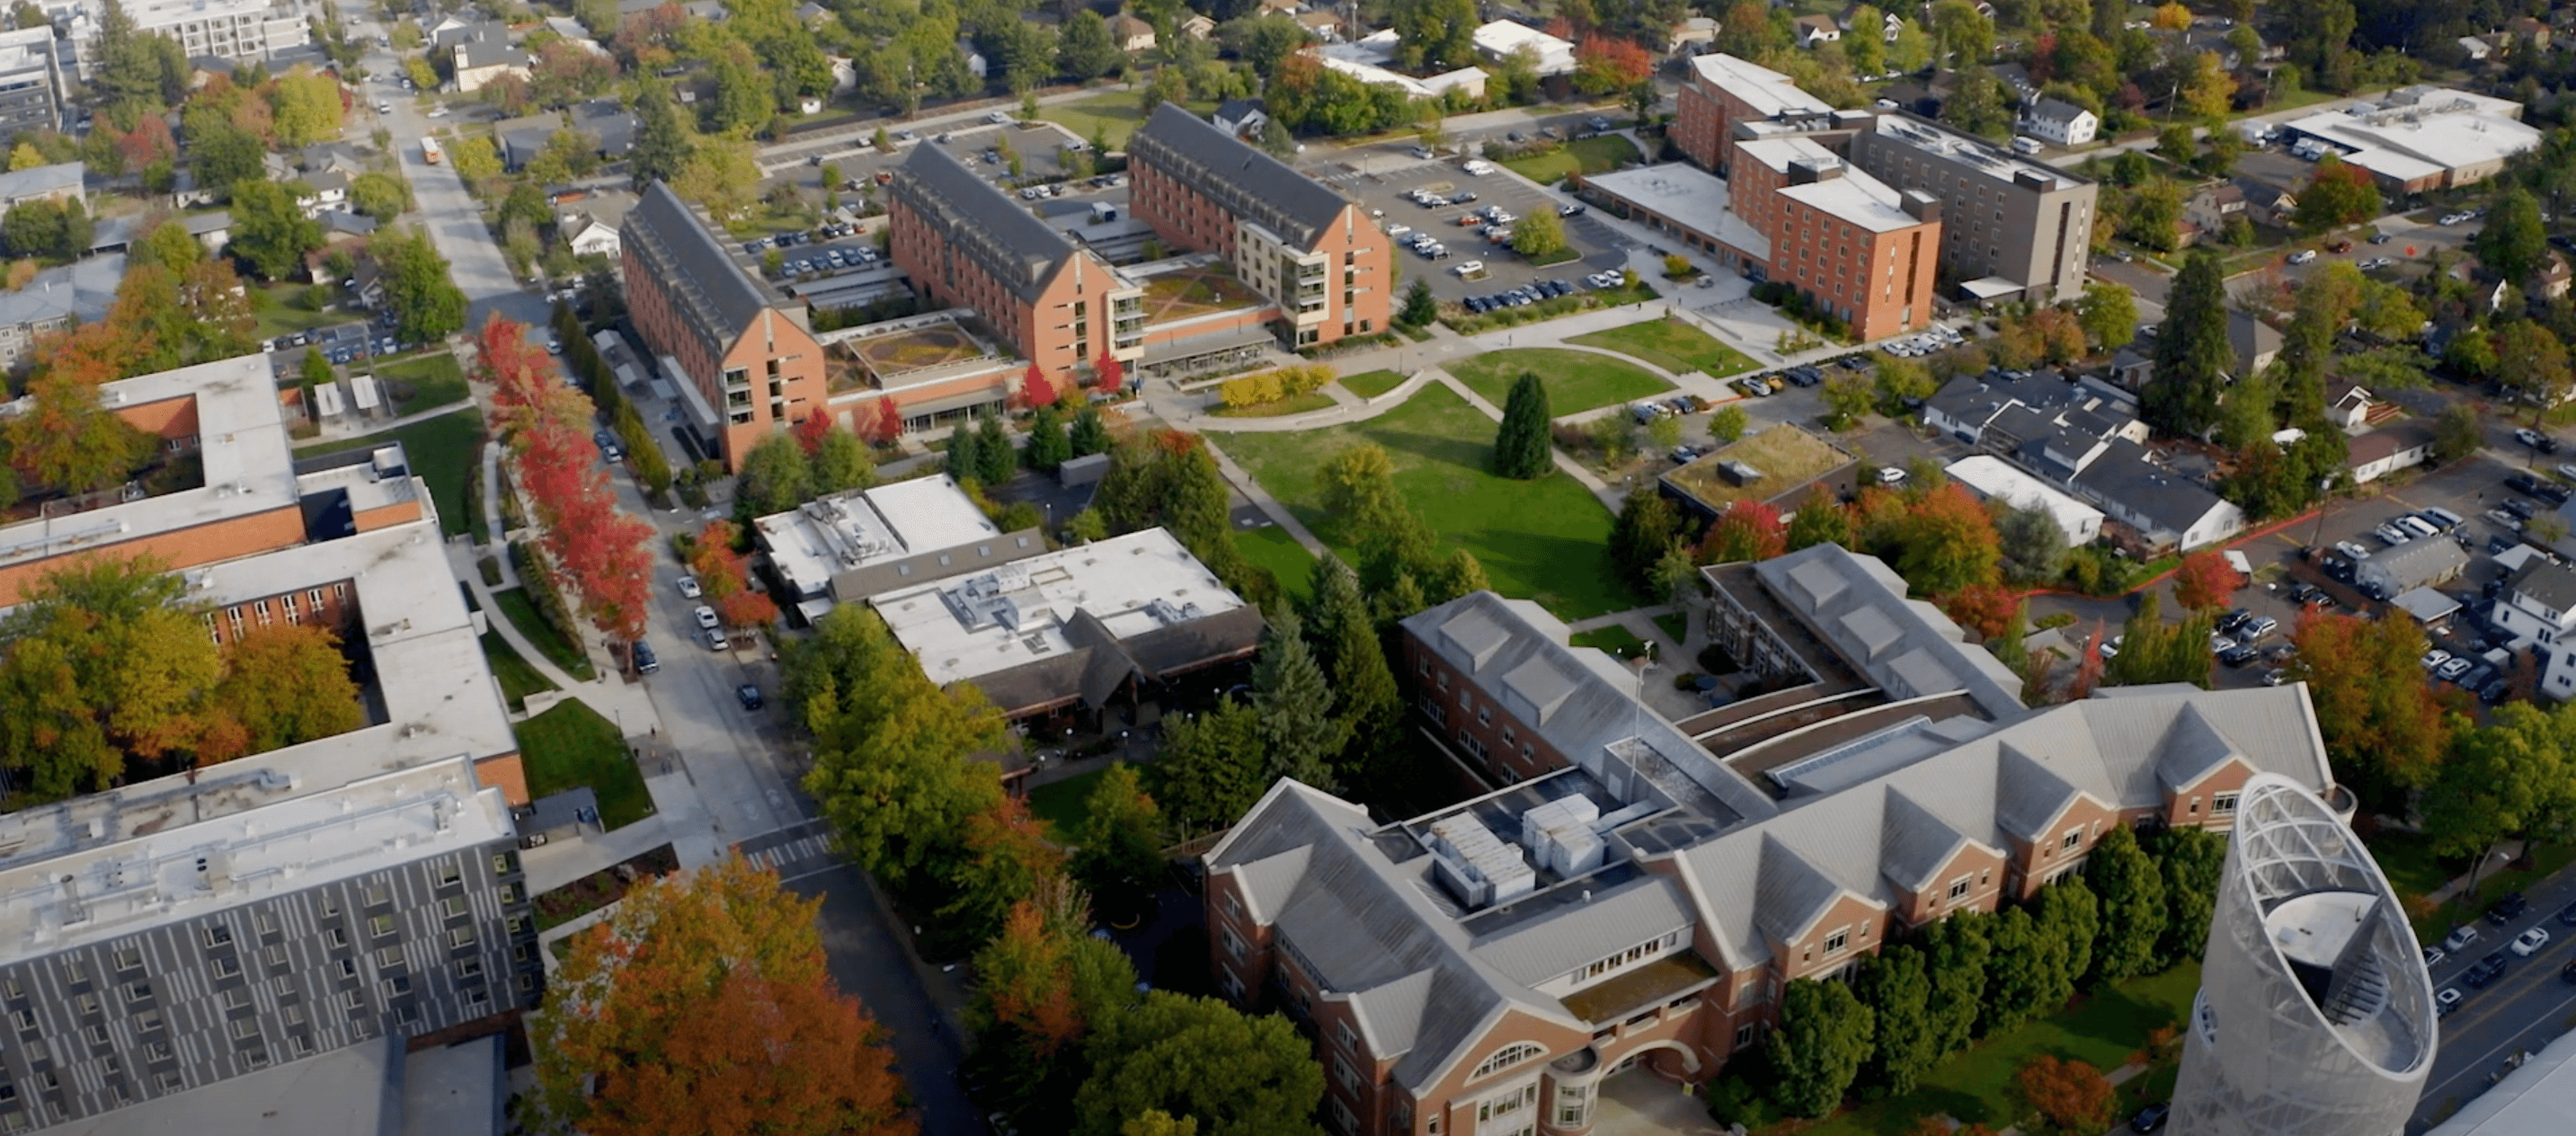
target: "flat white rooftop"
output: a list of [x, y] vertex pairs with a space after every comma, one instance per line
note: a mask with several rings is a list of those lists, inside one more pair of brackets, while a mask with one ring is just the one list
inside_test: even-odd
[[2058, 189], [2080, 184], [2081, 180], [2059, 169], [2014, 155], [2008, 150], [1984, 140], [1965, 135], [1921, 119], [1881, 113], [1871, 123], [1871, 132], [1882, 138], [1895, 141], [1926, 154], [1945, 157], [2000, 182], [2011, 183], [2024, 174], [2048, 178]]
[[374, 450], [369, 461], [300, 475], [296, 478], [299, 495], [306, 496], [332, 489], [342, 489], [348, 493], [352, 509], [358, 513], [410, 501], [421, 502], [425, 515], [434, 514], [434, 508], [414, 477], [393, 472], [408, 469], [408, 457], [400, 443], [394, 443]]
[[20, 522], [0, 529], [0, 567], [130, 539], [296, 506], [300, 500], [268, 355], [251, 355], [102, 384], [102, 400], [111, 411], [193, 397], [204, 475], [203, 486], [76, 514]]
[[1690, 62], [1699, 76], [1766, 116], [1794, 113], [1830, 114], [1834, 107], [1800, 88], [1792, 77], [1724, 52], [1695, 56]]
[[1769, 239], [1733, 212], [1727, 183], [1723, 179], [1683, 163], [1677, 162], [1612, 172], [1586, 178], [1586, 185], [1649, 210], [1695, 232], [1710, 236], [1746, 255], [1766, 263], [1770, 258]]
[[191, 786], [183, 776], [131, 787], [114, 794], [122, 808], [91, 820], [93, 827], [61, 832], [63, 805], [9, 816], [7, 831], [53, 823], [56, 848], [48, 855], [15, 854], [0, 864], [0, 950], [14, 956], [41, 954], [90, 943], [456, 850], [514, 837], [515, 830], [501, 789], [478, 786], [471, 762], [462, 757], [315, 791], [263, 768], [255, 758], [220, 766]]
[[1002, 533], [949, 476], [945, 474], [827, 496], [793, 510], [755, 519], [756, 535], [793, 592], [801, 598], [822, 593], [834, 574], [921, 553], [989, 540]]
[[942, 686], [1012, 668], [1072, 649], [1063, 627], [1079, 612], [1086, 612], [1118, 639], [1128, 639], [1176, 623], [1230, 611], [1245, 605], [1166, 531], [1156, 528], [1033, 557], [993, 569], [882, 593], [868, 599], [900, 641], [919, 658], [929, 679]]
[[1510, 20], [1496, 20], [1483, 24], [1474, 30], [1472, 38], [1476, 48], [1490, 58], [1501, 60], [1523, 47], [1529, 48], [1537, 58], [1537, 75], [1546, 76], [1571, 72], [1576, 66], [1575, 45], [1569, 41]]
[[1812, 183], [1785, 185], [1779, 191], [1780, 195], [1875, 232], [1893, 231], [1922, 223], [1904, 210], [1899, 192], [1844, 161], [1841, 157], [1807, 137], [1793, 135], [1738, 141], [1737, 152], [1785, 175], [1795, 162], [1811, 162], [1821, 171], [1840, 171]]
[[2406, 91], [2403, 102], [2393, 96], [2377, 104], [2356, 104], [2350, 108], [2304, 116], [2285, 125], [2288, 130], [2318, 137], [2352, 151], [2343, 160], [2387, 176], [2410, 180], [2448, 170], [2490, 164], [2539, 147], [2542, 132], [2518, 120], [2522, 108], [2517, 103], [2438, 88]]

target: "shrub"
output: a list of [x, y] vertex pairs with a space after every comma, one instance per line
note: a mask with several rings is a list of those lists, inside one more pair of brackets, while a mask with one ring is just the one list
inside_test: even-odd
[[552, 567], [525, 542], [513, 542], [510, 547], [510, 554], [522, 580], [524, 589], [546, 622], [569, 641], [578, 644], [582, 642], [581, 631], [557, 586]]
[[1327, 385], [1338, 376], [1329, 365], [1309, 363], [1292, 365], [1228, 380], [1219, 387], [1220, 400], [1228, 407], [1244, 407], [1262, 405], [1305, 394]]

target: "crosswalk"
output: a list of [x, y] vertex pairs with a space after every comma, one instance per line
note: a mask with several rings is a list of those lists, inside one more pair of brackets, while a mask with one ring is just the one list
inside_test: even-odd
[[755, 866], [776, 871], [779, 876], [791, 879], [833, 867], [837, 854], [837, 842], [825, 821], [811, 820], [764, 836], [751, 839], [737, 846], [740, 855]]

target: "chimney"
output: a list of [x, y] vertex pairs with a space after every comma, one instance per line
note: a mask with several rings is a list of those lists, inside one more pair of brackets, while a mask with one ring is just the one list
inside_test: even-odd
[[1942, 218], [1942, 207], [1939, 199], [1927, 191], [1917, 189], [1905, 191], [1901, 196], [1902, 206], [1907, 214], [1924, 223], [1939, 222]]

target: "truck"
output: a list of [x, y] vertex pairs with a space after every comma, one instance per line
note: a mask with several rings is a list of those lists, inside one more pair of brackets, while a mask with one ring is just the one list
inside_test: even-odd
[[423, 138], [422, 143], [423, 159], [429, 164], [441, 164], [443, 156], [441, 149], [437, 141], [433, 138]]

